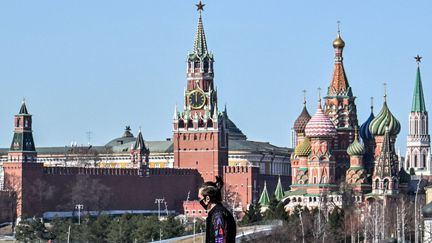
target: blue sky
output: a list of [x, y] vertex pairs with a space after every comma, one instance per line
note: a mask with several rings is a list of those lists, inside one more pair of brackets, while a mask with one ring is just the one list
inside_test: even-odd
[[[0, 147], [10, 146], [13, 129], [13, 115], [18, 112], [22, 98], [26, 97], [29, 111], [34, 115], [34, 133], [36, 146], [64, 146], [75, 140], [80, 144], [87, 144], [87, 131], [92, 131], [91, 144], [103, 144], [122, 134], [125, 125], [131, 125], [135, 135], [140, 125], [146, 140], [156, 140], [171, 137], [171, 119], [175, 103], [181, 106], [185, 77], [185, 62], [187, 53], [192, 49], [197, 20], [196, 1], [177, 0], [155, 1], [131, 0], [115, 1], [101, 0], [85, 1], [81, 0], [67, 1], [42, 0], [38, 1], [0, 1], [0, 80], [2, 92], [0, 98]], [[326, 90], [331, 78], [334, 52], [331, 44], [335, 37], [337, 28], [336, 22], [340, 19], [342, 36], [346, 43], [344, 59], [347, 74], [357, 100], [359, 121], [363, 122], [369, 114], [369, 97], [374, 96], [376, 114], [382, 106], [383, 82], [388, 82], [388, 106], [403, 125], [396, 145], [405, 151], [408, 114], [411, 104], [416, 67], [413, 57], [417, 54], [424, 56], [421, 66], [427, 108], [432, 107], [430, 98], [432, 70], [432, 20], [429, 16], [432, 3], [428, 1], [304, 1], [207, 0], [203, 16], [208, 45], [215, 55], [215, 83], [218, 88], [220, 106], [227, 103], [229, 115], [250, 139], [269, 142], [282, 146], [290, 146], [290, 127], [301, 110], [303, 88], [308, 90], [308, 106], [311, 113], [315, 112], [318, 86]]]

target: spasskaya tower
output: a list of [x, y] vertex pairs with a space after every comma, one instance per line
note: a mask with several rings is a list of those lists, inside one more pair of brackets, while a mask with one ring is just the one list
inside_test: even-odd
[[198, 170], [205, 181], [214, 180], [215, 176], [222, 176], [222, 166], [228, 165], [228, 135], [226, 129], [226, 124], [223, 114], [218, 111], [217, 102], [217, 94], [214, 84], [214, 70], [213, 66], [214, 60], [213, 54], [208, 51], [202, 20], [202, 13], [204, 5], [200, 2], [196, 5], [199, 13], [198, 25], [195, 37], [193, 51], [187, 56], [187, 84], [184, 93], [184, 103], [183, 112], [179, 112], [175, 106], [173, 121], [174, 165], [177, 168], [193, 168]]

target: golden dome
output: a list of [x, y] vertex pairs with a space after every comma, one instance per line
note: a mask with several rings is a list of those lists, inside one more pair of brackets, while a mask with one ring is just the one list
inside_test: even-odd
[[345, 44], [345, 43], [341, 37], [339, 33], [338, 33], [336, 38], [333, 42], [333, 47], [336, 48], [344, 48]]

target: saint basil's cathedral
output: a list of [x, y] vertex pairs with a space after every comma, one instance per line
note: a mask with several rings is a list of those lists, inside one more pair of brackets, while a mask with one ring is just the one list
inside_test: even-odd
[[[128, 126], [123, 135], [102, 146], [94, 146], [36, 147], [32, 136], [32, 118], [24, 101], [15, 119], [14, 135], [10, 149], [0, 149], [0, 197], [10, 190], [15, 190], [18, 194], [16, 217], [27, 217], [53, 215], [72, 210], [69, 203], [72, 188], [79, 178], [95, 179], [110, 189], [113, 196], [104, 210], [156, 212], [155, 198], [163, 198], [167, 210], [184, 214], [188, 217], [206, 216], [196, 199], [199, 186], [205, 181], [214, 180], [215, 176], [221, 176], [226, 183], [225, 194], [232, 210], [241, 212], [254, 202], [258, 202], [265, 208], [269, 204], [271, 192], [286, 204], [287, 211], [298, 205], [313, 207], [319, 206], [323, 194], [337, 205], [342, 205], [342, 195], [338, 192], [342, 183], [349, 185], [354, 192], [355, 200], [361, 202], [371, 198], [383, 198], [395, 196], [407, 189], [411, 177], [406, 171], [419, 175], [431, 175], [430, 142], [428, 131], [428, 116], [425, 105], [419, 66], [417, 72], [412, 108], [409, 118], [409, 130], [406, 159], [402, 159], [395, 151], [395, 142], [401, 128], [399, 121], [392, 114], [387, 104], [387, 95], [385, 91], [381, 111], [374, 117], [372, 104], [370, 117], [359, 127], [355, 98], [343, 66], [343, 51], [345, 44], [339, 31], [333, 45], [335, 52], [334, 72], [323, 103], [320, 93], [313, 117], [308, 111], [305, 100], [300, 114], [294, 123], [295, 140], [294, 149], [275, 146], [266, 142], [250, 141], [228, 116], [227, 109], [219, 111], [217, 90], [214, 80], [214, 56], [208, 49], [202, 19], [203, 3], [196, 4], [199, 12], [198, 23], [192, 52], [187, 56], [186, 86], [184, 92], [183, 110], [175, 107], [172, 121], [173, 137], [162, 141], [145, 141], [140, 130], [135, 138]], [[59, 197], [40, 196], [36, 193], [42, 184]], [[1, 212], [8, 210], [0, 207], [0, 220], [9, 216]], [[418, 65], [421, 58], [417, 57]]]

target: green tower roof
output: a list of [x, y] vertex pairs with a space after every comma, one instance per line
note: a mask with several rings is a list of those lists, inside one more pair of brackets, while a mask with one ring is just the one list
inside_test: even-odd
[[275, 196], [278, 201], [281, 201], [284, 197], [284, 192], [281, 181], [280, 176], [279, 177], [278, 182], [275, 192]]
[[420, 72], [420, 67], [418, 66], [417, 70], [415, 87], [413, 97], [412, 107], [411, 111], [414, 112], [425, 112], [426, 110], [425, 104], [423, 91]]
[[267, 189], [266, 184], [266, 182], [264, 182], [264, 188], [262, 192], [259, 200], [259, 204], [261, 204], [261, 206], [268, 206], [270, 202], [270, 200]]

